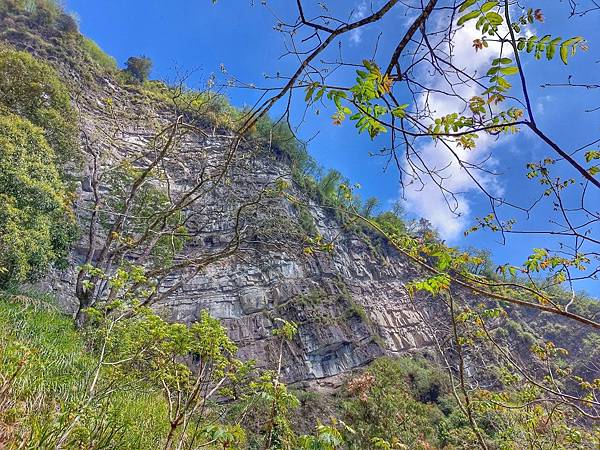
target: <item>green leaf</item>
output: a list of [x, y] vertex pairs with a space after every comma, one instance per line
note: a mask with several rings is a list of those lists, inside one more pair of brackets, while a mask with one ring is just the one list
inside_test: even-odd
[[408, 104], [404, 104], [402, 105], [401, 105], [391, 111], [393, 116], [400, 118], [404, 118], [406, 116], [406, 112], [405, 110], [408, 106]]
[[473, 11], [465, 15], [458, 19], [457, 23], [457, 27], [462, 25], [468, 21], [476, 18], [480, 15], [480, 11], [478, 9], [477, 11]]
[[465, 0], [461, 5], [458, 11], [461, 13], [463, 12], [476, 3], [476, 0]]
[[566, 65], [568, 64], [568, 57], [569, 49], [567, 45], [566, 46], [564, 41], [563, 43], [560, 47], [560, 57], [563, 63]]
[[561, 44], [560, 49], [560, 55], [562, 62], [566, 65], [568, 61], [567, 61], [570, 49], [573, 55], [574, 53], [576, 44], [582, 41], [584, 39], [581, 36], [575, 37], [566, 40]]
[[498, 84], [499, 85], [505, 89], [509, 89], [513, 86], [502, 77], [497, 77], [497, 80], [496, 80]]
[[563, 39], [560, 37], [556, 37], [558, 38], [553, 39], [548, 45], [546, 49], [546, 56], [548, 60], [552, 60], [554, 57], [558, 43]]
[[563, 42], [563, 46], [564, 45], [570, 46], [578, 43], [583, 40], [583, 37], [579, 36], [575, 37], [573, 37], [568, 39]]
[[538, 37], [534, 35], [529, 38], [527, 42], [527, 46], [526, 51], [529, 53], [531, 53], [535, 47], [536, 42], [538, 39]]
[[438, 270], [443, 271], [444, 271], [450, 267], [452, 261], [452, 257], [447, 253], [441, 253], [438, 257], [437, 268]]
[[551, 35], [546, 35], [542, 37], [543, 38], [539, 40], [538, 45], [541, 44], [545, 44], [550, 41], [551, 37]]
[[558, 37], [554, 39], [550, 42], [550, 45], [552, 45], [556, 46], [562, 39], [562, 37]]
[[588, 151], [587, 153], [586, 151], [585, 158], [586, 162], [588, 163], [595, 159], [600, 159], [600, 151]]
[[518, 73], [519, 71], [517, 67], [515, 66], [507, 66], [509, 67], [504, 67], [500, 69], [500, 72], [506, 75], [513, 75]]
[[484, 3], [481, 8], [481, 11], [485, 13], [498, 5], [498, 1], [489, 1], [485, 3]]
[[503, 18], [498, 13], [494, 12], [488, 12], [486, 15], [487, 20], [493, 25], [497, 26], [503, 23]]
[[[476, 24], [476, 29], [479, 30], [480, 30], [486, 19], [485, 20], [485, 16], [482, 15], [478, 20]], [[486, 25], [488, 25], [487, 22]]]
[[589, 168], [588, 171], [592, 176], [594, 176], [599, 173], [600, 173], [600, 166], [598, 165], [597, 165]]
[[311, 99], [315, 88], [314, 84], [310, 84], [306, 89], [305, 102], [307, 102]]
[[325, 92], [325, 87], [322, 87], [317, 93], [317, 94], [314, 99], [314, 103], [315, 102], [319, 101]]
[[492, 61], [492, 65], [504, 65], [512, 63], [512, 60], [509, 58], [504, 57], [502, 58], [497, 58]]

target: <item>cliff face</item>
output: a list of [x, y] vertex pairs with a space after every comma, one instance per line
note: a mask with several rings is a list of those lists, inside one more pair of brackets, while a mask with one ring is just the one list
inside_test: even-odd
[[298, 338], [285, 354], [283, 373], [288, 381], [295, 381], [327, 378], [365, 364], [385, 353], [401, 353], [421, 349], [431, 344], [423, 323], [425, 313], [414, 309], [403, 288], [403, 283], [415, 276], [409, 265], [387, 249], [377, 256], [360, 237], [344, 230], [320, 208], [315, 206], [312, 213], [323, 235], [330, 238], [339, 234], [333, 253], [310, 257], [268, 251], [252, 263], [236, 258], [211, 267], [184, 287], [166, 303], [176, 321], [192, 321], [202, 309], [207, 309], [226, 324], [232, 338], [240, 345], [240, 357], [257, 359], [259, 363], [266, 364], [276, 361], [278, 354], [278, 346], [271, 336], [273, 317], [281, 317], [299, 324]]
[[[245, 240], [240, 250], [231, 256], [209, 264], [156, 306], [175, 321], [192, 323], [204, 309], [223, 321], [239, 348], [239, 356], [244, 359], [255, 359], [260, 367], [275, 367], [279, 354], [279, 342], [271, 336], [277, 317], [296, 322], [299, 326], [298, 335], [283, 353], [283, 375], [286, 382], [317, 381], [325, 383], [352, 369], [366, 364], [381, 355], [420, 351], [432, 345], [428, 325], [433, 317], [430, 309], [409, 299], [403, 285], [419, 275], [408, 261], [375, 236], [369, 236], [343, 225], [331, 211], [309, 200], [293, 183], [288, 165], [274, 156], [272, 149], [243, 145], [223, 184], [213, 190], [203, 203], [186, 209], [192, 229], [197, 222], [197, 230], [184, 247], [183, 255], [188, 256], [220, 246], [231, 229], [231, 210], [240, 198], [249, 198], [278, 178], [289, 181], [291, 195], [305, 200], [309, 204], [303, 211], [283, 197], [275, 199], [246, 219], [255, 236]], [[23, 23], [11, 23], [13, 31], [3, 33], [2, 38], [11, 45], [31, 52], [53, 63], [73, 90], [73, 101], [79, 112], [85, 168], [78, 176], [76, 211], [83, 226], [87, 223], [93, 195], [90, 183], [94, 155], [104, 154], [106, 164], [114, 164], [131, 156], [150, 143], [160, 127], [174, 119], [174, 112], [159, 102], [154, 102], [87, 65], [85, 57], [56, 37], [50, 38], [23, 17]], [[175, 197], [182, 195], [192, 178], [218, 167], [233, 138], [226, 130], [215, 130], [200, 121], [196, 125], [204, 131], [182, 137], [177, 144], [177, 154], [167, 160], [170, 193]], [[83, 262], [87, 248], [84, 238], [73, 253], [71, 270], [53, 274], [44, 285], [56, 293], [66, 310], [73, 311], [75, 268]], [[306, 255], [302, 250], [303, 243], [298, 234], [291, 231], [307, 211], [324, 240], [335, 242], [333, 251]], [[17, 31], [26, 26], [30, 27], [27, 34]], [[170, 282], [168, 278], [161, 288], [168, 289]]]
[[[363, 365], [386, 353], [396, 354], [419, 350], [431, 345], [424, 322], [428, 317], [425, 309], [416, 310], [404, 288], [404, 284], [419, 275], [411, 265], [382, 241], [345, 229], [332, 212], [307, 199], [292, 183], [286, 163], [275, 160], [269, 150], [261, 149], [254, 152], [232, 173], [228, 183], [206, 199], [208, 212], [191, 208], [186, 214], [199, 214], [202, 230], [185, 246], [184, 255], [192, 255], [220, 245], [226, 240], [231, 213], [227, 206], [236, 203], [232, 198], [250, 197], [260, 188], [281, 177], [291, 183], [290, 193], [307, 201], [309, 214], [324, 240], [334, 242], [334, 251], [305, 255], [302, 250], [303, 242], [294, 230], [300, 220], [300, 210], [287, 200], [279, 198], [261, 208], [254, 218], [247, 218], [257, 235], [245, 240], [241, 249], [231, 257], [211, 264], [158, 305], [173, 320], [188, 323], [194, 321], [204, 308], [223, 321], [239, 348], [241, 359], [256, 359], [260, 367], [275, 367], [279, 352], [279, 343], [272, 335], [276, 317], [291, 320], [299, 325], [298, 336], [284, 353], [283, 374], [287, 382], [327, 379]], [[211, 136], [202, 140], [190, 140], [180, 143], [181, 153], [187, 155], [177, 177], [173, 177], [171, 186], [175, 194], [185, 189], [185, 181], [210, 161], [219, 161], [228, 148], [230, 138]], [[98, 129], [107, 128], [102, 125], [103, 112], [82, 110], [82, 128], [97, 136]], [[151, 131], [128, 123], [121, 142], [147, 142], [152, 136]], [[79, 214], [85, 217], [84, 205], [91, 193], [85, 191], [86, 176], [80, 198]], [[160, 122], [167, 121], [169, 113], [159, 113], [155, 118]], [[78, 253], [73, 265], [79, 264], [84, 254]], [[122, 146], [118, 151], [127, 156], [128, 148]], [[73, 291], [70, 281], [66, 294]], [[168, 288], [171, 284], [168, 279], [163, 287]]]

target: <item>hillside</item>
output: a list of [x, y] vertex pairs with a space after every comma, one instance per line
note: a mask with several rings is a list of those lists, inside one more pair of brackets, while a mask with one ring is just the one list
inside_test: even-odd
[[[392, 212], [359, 220], [353, 212], [364, 207], [338, 172], [322, 173], [285, 124], [263, 117], [242, 136], [236, 133], [248, 112], [231, 107], [220, 94], [157, 81], [137, 80], [132, 70], [119, 70], [113, 60], [79, 32], [75, 21], [51, 1], [0, 1], [0, 69], [5, 73], [1, 129], [8, 138], [0, 142], [25, 167], [13, 176], [24, 184], [4, 189], [12, 209], [28, 211], [32, 218], [8, 217], [17, 230], [2, 242], [19, 256], [2, 258], [0, 316], [3, 324], [0, 435], [11, 449], [20, 438], [32, 448], [365, 448], [478, 448], [530, 448], [518, 441], [542, 442], [539, 448], [596, 448], [598, 436], [594, 424], [598, 389], [597, 333], [541, 309], [521, 309], [500, 300], [514, 279], [501, 279], [491, 271], [473, 274], [495, 286], [495, 299], [453, 283], [447, 295], [431, 287], [427, 265], [440, 268], [441, 252], [463, 253], [446, 247], [427, 226], [412, 224]], [[600, 310], [595, 300], [579, 296], [570, 313], [593, 318]], [[565, 395], [573, 401], [556, 413], [548, 399]], [[397, 245], [400, 236], [426, 250], [407, 251]], [[486, 261], [464, 254], [465, 264], [485, 265]], [[496, 407], [503, 402], [525, 406], [506, 412]], [[523, 366], [539, 375], [532, 386]], [[43, 169], [56, 165], [48, 176]]]
[[[278, 200], [260, 206], [256, 223], [250, 217], [245, 225], [259, 235], [248, 240], [238, 254], [209, 265], [174, 293], [156, 305], [166, 307], [172, 320], [191, 324], [205, 308], [225, 324], [240, 347], [240, 356], [256, 358], [263, 367], [275, 363], [276, 353], [271, 335], [274, 316], [292, 320], [300, 325], [298, 341], [286, 356], [283, 373], [287, 382], [327, 378], [361, 366], [386, 353], [398, 354], [427, 348], [432, 343], [423, 327], [421, 314], [427, 314], [424, 306], [415, 311], [403, 285], [417, 276], [415, 269], [392, 248], [346, 228], [331, 211], [310, 200], [308, 208], [295, 207], [290, 201]], [[49, 61], [74, 61], [57, 67], [73, 92], [78, 92], [76, 108], [79, 112], [79, 126], [91, 148], [85, 152], [104, 152], [99, 157], [106, 168], [151, 151], [151, 141], [157, 129], [168, 124], [177, 114], [175, 107], [131, 86], [123, 86], [110, 74], [86, 60], [86, 55], [77, 52], [76, 37], [59, 47], [67, 56], [55, 54], [54, 47], [45, 47], [47, 36], [32, 27], [30, 41], [25, 41], [21, 32], [5, 35], [6, 40], [19, 48], [25, 48]], [[208, 254], [218, 249], [218, 243], [226, 240], [223, 222], [230, 219], [231, 211], [223, 211], [222, 205], [230, 203], [233, 196], [250, 199], [260, 190], [280, 179], [293, 183], [290, 167], [283, 158], [276, 158], [277, 146], [269, 150], [263, 143], [244, 143], [243, 152], [228, 171], [231, 183], [202, 198], [202, 209], [209, 203], [210, 212], [197, 211], [195, 204], [186, 208], [185, 214], [203, 214], [195, 219], [199, 230], [187, 229], [193, 236], [185, 245], [183, 255]], [[209, 167], [218, 167], [234, 135], [226, 129], [212, 129], [205, 117], [193, 117], [200, 129], [185, 136], [165, 161], [173, 195], [185, 195], [189, 178]], [[326, 242], [335, 241], [333, 253], [321, 252], [308, 256], [303, 251], [305, 244], [300, 226], [301, 214], [307, 214], [312, 227]], [[83, 224], [92, 201], [91, 168], [88, 155], [78, 193], [77, 215]], [[69, 311], [74, 311], [74, 272], [59, 273], [62, 283], [49, 279], [49, 285]], [[72, 269], [83, 263], [89, 244], [82, 240], [70, 263]], [[308, 198], [296, 184], [289, 193], [294, 196]], [[133, 142], [140, 149], [129, 155]]]

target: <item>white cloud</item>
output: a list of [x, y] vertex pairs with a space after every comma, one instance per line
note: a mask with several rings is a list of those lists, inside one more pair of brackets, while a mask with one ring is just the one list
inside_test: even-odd
[[547, 95], [538, 99], [537, 103], [535, 105], [535, 113], [538, 115], [543, 115], [545, 112], [545, 108], [546, 104], [552, 102], [553, 100], [552, 96], [548, 95]]
[[[420, 173], [424, 185], [417, 181], [407, 186], [404, 192], [404, 203], [407, 210], [430, 221], [444, 239], [451, 241], [456, 240], [468, 226], [471, 219], [472, 201], [480, 188], [465, 169], [461, 167], [448, 148], [441, 143], [428, 142], [423, 137], [418, 150], [421, 159], [426, 162], [427, 166], [438, 170], [439, 179], [433, 180]], [[476, 52], [473, 47], [473, 40], [482, 36], [474, 27], [465, 27], [456, 33], [454, 41], [453, 64], [470, 74], [488, 69], [491, 59], [498, 56], [498, 49], [491, 42], [489, 48]], [[498, 162], [494, 159], [489, 157], [490, 151], [496, 144], [495, 138], [480, 132], [476, 149], [468, 150], [451, 143], [450, 147], [462, 160], [472, 163], [481, 163], [491, 170]], [[430, 93], [426, 99], [436, 118], [447, 114], [462, 111], [465, 103], [456, 98], [437, 93]], [[471, 175], [492, 195], [501, 196], [503, 190], [492, 174], [471, 171]], [[473, 84], [456, 86], [457, 92], [466, 99], [481, 93], [482, 87]], [[448, 86], [446, 82], [440, 79], [431, 87], [447, 90]], [[445, 195], [435, 181], [455, 195]], [[408, 171], [414, 171], [406, 161], [403, 167]], [[423, 105], [426, 101], [424, 96], [420, 100]], [[420, 164], [413, 158], [413, 163]]]
[[[366, 0], [363, 0], [355, 9], [352, 14], [352, 18], [354, 21], [359, 20], [367, 16], [368, 10], [368, 6]], [[352, 44], [357, 45], [362, 42], [362, 37], [363, 31], [362, 27], [360, 27], [355, 29], [350, 32], [349, 39]]]

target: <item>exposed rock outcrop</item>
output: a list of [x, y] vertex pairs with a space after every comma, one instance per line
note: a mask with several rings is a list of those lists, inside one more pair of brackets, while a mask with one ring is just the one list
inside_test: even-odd
[[[204, 309], [223, 321], [239, 348], [239, 357], [255, 359], [260, 367], [273, 367], [278, 357], [279, 344], [271, 335], [276, 316], [291, 320], [299, 324], [299, 333], [284, 355], [283, 376], [287, 382], [319, 380], [326, 382], [383, 354], [398, 354], [426, 349], [432, 345], [427, 326], [431, 313], [423, 304], [414, 305], [403, 286], [418, 275], [416, 269], [404, 258], [379, 239], [344, 226], [331, 211], [309, 200], [291, 181], [289, 167], [269, 149], [256, 149], [250, 145], [239, 150], [251, 156], [243, 158], [233, 167], [226, 187], [216, 189], [202, 211], [204, 229], [186, 244], [185, 251], [190, 254], [203, 247], [218, 246], [227, 223], [223, 213], [233, 197], [248, 195], [278, 178], [288, 180], [292, 186], [291, 193], [309, 202], [308, 210], [318, 230], [325, 240], [336, 242], [332, 253], [303, 254], [301, 242], [278, 243], [299, 239], [285, 228], [301, 221], [298, 208], [282, 198], [273, 201], [269, 209], [259, 212], [256, 242], [248, 241], [239, 253], [210, 265], [157, 306], [175, 321], [192, 323]], [[159, 103], [150, 104], [136, 92], [85, 66], [86, 59], [74, 48], [61, 46], [60, 41], [48, 44], [48, 36], [18, 33], [19, 25], [12, 22], [14, 31], [3, 35], [4, 39], [18, 48], [27, 50], [53, 63], [73, 89], [73, 100], [79, 112], [84, 143], [110, 152], [114, 162], [149, 142], [159, 126], [174, 119], [173, 112]], [[205, 138], [184, 138], [179, 142], [180, 158], [168, 161], [173, 177], [170, 188], [175, 195], [182, 191], [190, 178], [222, 157], [231, 140], [226, 131], [205, 127]], [[57, 293], [67, 310], [73, 310], [73, 286], [76, 266], [82, 262], [86, 247], [83, 241], [74, 252], [71, 272], [53, 274], [46, 285]], [[85, 224], [92, 192], [90, 181], [91, 160], [87, 159], [87, 167], [80, 176], [76, 209], [81, 222]], [[117, 126], [120, 130], [118, 142], [107, 139]], [[273, 233], [266, 229], [272, 218], [289, 220], [272, 224]], [[200, 212], [188, 209], [186, 215]], [[27, 24], [34, 32], [35, 25]]]

